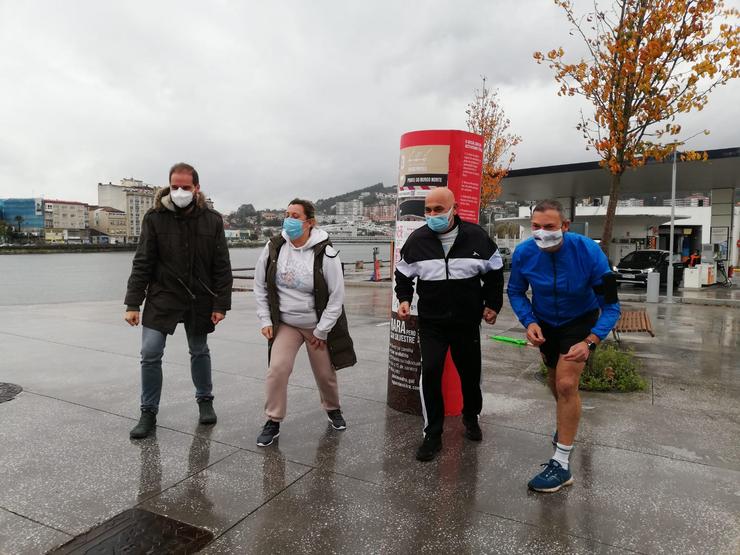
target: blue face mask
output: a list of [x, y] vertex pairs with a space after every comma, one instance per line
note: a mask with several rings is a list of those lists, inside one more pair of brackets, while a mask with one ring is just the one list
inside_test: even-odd
[[439, 233], [446, 232], [450, 225], [450, 216], [451, 218], [453, 207], [445, 214], [434, 216], [426, 216], [426, 222], [429, 228], [433, 231]]
[[303, 233], [303, 225], [304, 221], [289, 217], [286, 217], [283, 222], [283, 229], [287, 234], [290, 239], [296, 239], [300, 237]]

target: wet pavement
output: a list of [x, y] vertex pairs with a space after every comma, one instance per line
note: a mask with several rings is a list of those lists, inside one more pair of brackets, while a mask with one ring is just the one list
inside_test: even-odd
[[[106, 302], [2, 307], [0, 381], [23, 386], [14, 400], [0, 403], [2, 438], [0, 464], [0, 554], [43, 553], [134, 507], [209, 531], [214, 537], [204, 553], [739, 553], [740, 544], [740, 310], [710, 306], [646, 305], [657, 335], [625, 334], [622, 340], [640, 356], [649, 390], [631, 394], [584, 394], [583, 419], [572, 461], [575, 486], [551, 496], [528, 493], [526, 482], [550, 456], [555, 407], [545, 387], [536, 378], [538, 351], [484, 340], [482, 444], [465, 441], [459, 417], [447, 419], [443, 452], [435, 462], [423, 464], [413, 459], [421, 434], [421, 418], [396, 412], [385, 405], [390, 287], [348, 287], [347, 308], [359, 359], [358, 366], [340, 371], [340, 392], [349, 430], [339, 433], [328, 426], [305, 354], [300, 354], [290, 384], [288, 414], [276, 444], [262, 450], [254, 445], [263, 417], [266, 346], [259, 333], [251, 293], [237, 294], [232, 312], [211, 338], [218, 425], [198, 426], [183, 330], [168, 340], [164, 366], [165, 382], [156, 436], [136, 443], [127, 437], [138, 415], [138, 357], [140, 330], [124, 325], [120, 303]], [[484, 334], [523, 335], [508, 306], [494, 328], [483, 326]]]

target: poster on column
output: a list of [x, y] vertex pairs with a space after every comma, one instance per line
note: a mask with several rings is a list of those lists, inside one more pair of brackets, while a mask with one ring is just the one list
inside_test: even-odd
[[[399, 262], [402, 247], [413, 231], [425, 225], [424, 203], [427, 194], [436, 187], [447, 187], [455, 194], [459, 216], [466, 221], [478, 222], [482, 165], [483, 139], [478, 135], [462, 131], [441, 130], [437, 131], [418, 131], [404, 134], [401, 138], [397, 198], [397, 213], [394, 243], [394, 266]], [[405, 321], [400, 320], [397, 315], [399, 302], [393, 294], [389, 346], [388, 405], [396, 410], [421, 415], [421, 405], [419, 395], [419, 381], [421, 374], [421, 355], [419, 346], [417, 300], [416, 294], [411, 304], [411, 317]], [[446, 376], [451, 363], [447, 362], [445, 372]]]

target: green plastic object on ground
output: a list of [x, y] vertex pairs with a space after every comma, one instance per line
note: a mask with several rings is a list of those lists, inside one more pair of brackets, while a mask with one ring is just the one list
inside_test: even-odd
[[524, 346], [528, 345], [528, 341], [525, 339], [518, 339], [505, 336], [490, 336], [490, 340], [491, 339], [502, 342], [514, 344], [520, 346]]

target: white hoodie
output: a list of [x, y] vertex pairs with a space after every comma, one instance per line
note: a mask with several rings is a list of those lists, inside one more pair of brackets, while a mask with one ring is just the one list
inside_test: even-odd
[[[308, 241], [302, 247], [294, 247], [284, 230], [282, 235], [286, 242], [280, 250], [278, 258], [276, 279], [280, 303], [280, 321], [295, 327], [307, 329], [315, 328], [313, 333], [317, 338], [325, 340], [341, 314], [344, 297], [344, 283], [341, 262], [334, 249], [328, 245], [323, 258], [323, 272], [329, 291], [329, 301], [319, 322], [315, 311], [313, 273], [314, 255], [313, 246], [327, 239], [328, 235], [324, 230], [312, 228]], [[266, 284], [266, 264], [269, 254], [269, 241], [260, 256], [255, 269], [254, 290], [257, 306], [257, 314], [263, 327], [272, 325], [269, 308]]]

